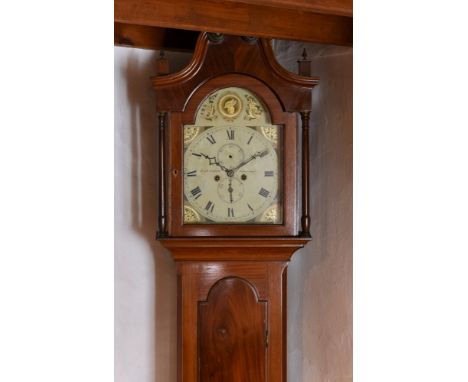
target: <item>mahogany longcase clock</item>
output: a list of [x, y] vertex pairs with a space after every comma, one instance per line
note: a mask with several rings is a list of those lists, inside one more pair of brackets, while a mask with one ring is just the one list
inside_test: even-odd
[[317, 84], [317, 78], [298, 76], [283, 69], [276, 61], [269, 40], [216, 34], [201, 33], [192, 60], [184, 70], [174, 74], [152, 78], [159, 115], [159, 241], [170, 250], [177, 264], [178, 276], [178, 382], [286, 382], [286, 268], [291, 255], [309, 241], [309, 145], [308, 129], [311, 104], [311, 88]]

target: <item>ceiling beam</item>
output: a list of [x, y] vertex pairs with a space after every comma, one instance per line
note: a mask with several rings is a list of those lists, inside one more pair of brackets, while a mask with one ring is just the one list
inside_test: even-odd
[[261, 37], [295, 40], [326, 44], [345, 45], [352, 45], [352, 17], [322, 14], [300, 10], [245, 3], [243, 2], [206, 0], [202, 1], [180, 0], [114, 0], [114, 21], [124, 24], [128, 24], [192, 30]]
[[184, 51], [189, 52], [193, 51], [200, 32], [166, 28], [147, 26], [143, 25], [127, 24], [114, 22], [114, 45], [135, 47], [158, 50]]
[[225, 0], [227, 1], [238, 2], [257, 5], [262, 5], [278, 7], [288, 9], [293, 9], [306, 11], [325, 14], [346, 16], [351, 17], [353, 16], [353, 0]]

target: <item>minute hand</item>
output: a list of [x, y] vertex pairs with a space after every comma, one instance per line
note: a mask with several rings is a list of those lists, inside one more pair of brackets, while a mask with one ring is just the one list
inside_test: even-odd
[[268, 154], [268, 150], [265, 150], [261, 152], [258, 152], [254, 154], [246, 160], [242, 162], [231, 170], [231, 171], [235, 171], [242, 167], [254, 159], [258, 157], [262, 157]]

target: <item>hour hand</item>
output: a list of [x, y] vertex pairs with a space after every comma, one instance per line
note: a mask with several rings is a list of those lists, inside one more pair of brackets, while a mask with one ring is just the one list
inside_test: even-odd
[[211, 157], [205, 154], [201, 153], [200, 154], [200, 155], [209, 160], [209, 165], [216, 165], [222, 169], [223, 171], [227, 171], [227, 169], [217, 161], [216, 157]]

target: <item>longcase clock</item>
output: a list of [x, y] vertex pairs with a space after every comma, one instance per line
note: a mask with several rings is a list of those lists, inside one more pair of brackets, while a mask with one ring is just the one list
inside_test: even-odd
[[308, 129], [311, 104], [311, 90], [318, 82], [317, 78], [299, 76], [285, 70], [276, 62], [270, 40], [202, 33], [197, 43], [192, 61], [182, 72], [152, 78], [156, 94], [156, 105], [159, 112], [159, 222], [158, 238], [170, 251], [177, 264], [178, 278], [178, 382], [286, 382], [286, 271], [291, 255], [310, 240], [309, 213], [309, 144]]

